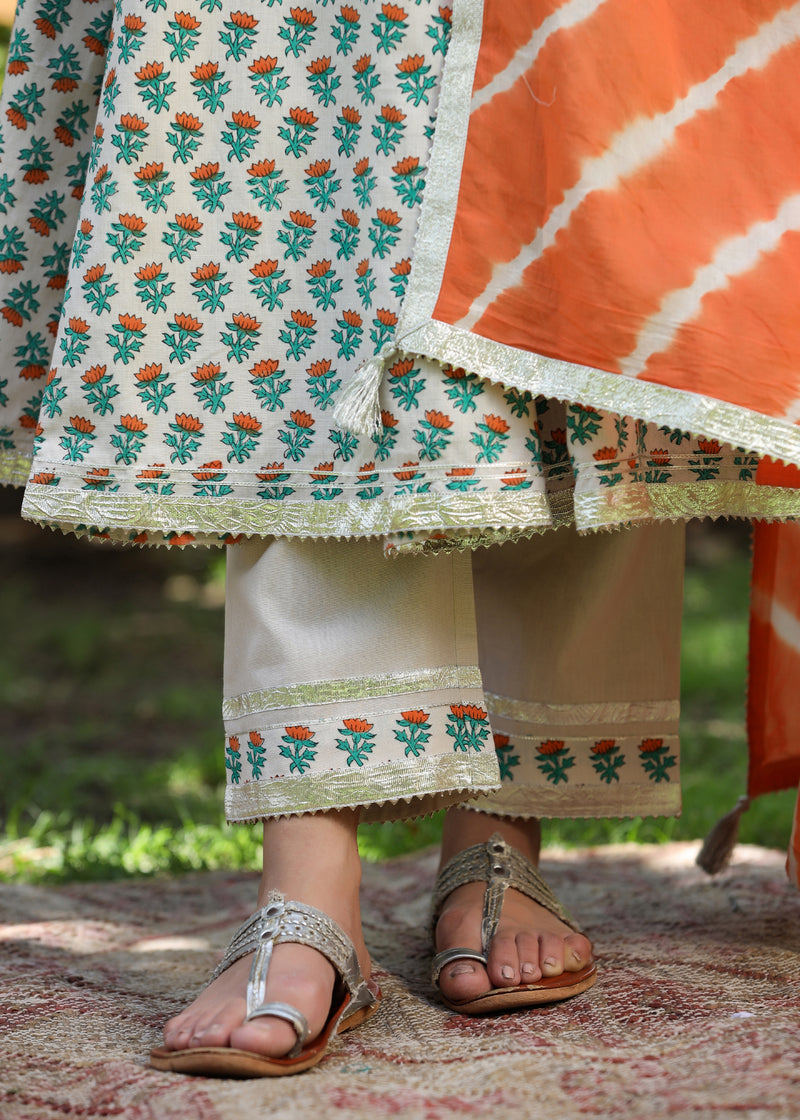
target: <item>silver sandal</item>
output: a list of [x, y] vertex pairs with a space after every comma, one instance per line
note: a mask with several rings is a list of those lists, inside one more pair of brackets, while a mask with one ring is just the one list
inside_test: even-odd
[[[440, 872], [435, 885], [432, 902], [432, 927], [433, 931], [445, 900], [458, 887], [476, 881], [486, 882], [481, 930], [481, 952], [459, 946], [434, 954], [431, 981], [437, 988], [441, 970], [455, 960], [468, 959], [487, 965], [489, 948], [498, 928], [505, 892], [510, 887], [519, 891], [549, 911], [576, 932], [582, 932], [529, 860], [495, 833], [487, 843], [472, 846], [457, 854]], [[477, 997], [458, 1002], [440, 996], [447, 1007], [463, 1013], [478, 1014], [537, 1006], [569, 998], [585, 991], [596, 982], [596, 967], [593, 962], [578, 971], [562, 973], [553, 977], [543, 977], [531, 984], [491, 989]]]
[[[155, 1069], [214, 1076], [244, 1077], [279, 1076], [301, 1072], [317, 1064], [325, 1054], [333, 1037], [366, 1021], [377, 1009], [381, 990], [363, 978], [354, 945], [339, 925], [321, 911], [311, 906], [288, 900], [279, 892], [271, 892], [264, 907], [244, 922], [235, 933], [222, 960], [211, 976], [212, 982], [243, 956], [254, 953], [247, 990], [246, 1022], [266, 1015], [287, 1021], [295, 1031], [296, 1043], [285, 1057], [274, 1058], [228, 1047], [197, 1047], [181, 1050], [155, 1049], [151, 1051], [150, 1063]], [[301, 1012], [287, 1003], [264, 1000], [270, 963], [274, 946], [288, 941], [313, 947], [331, 962], [339, 977], [334, 988], [330, 1015], [320, 1035], [307, 1045], [309, 1026]]]

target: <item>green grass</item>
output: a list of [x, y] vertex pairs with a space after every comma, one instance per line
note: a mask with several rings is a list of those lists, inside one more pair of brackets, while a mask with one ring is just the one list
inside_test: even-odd
[[[1, 547], [0, 614], [14, 639], [0, 647], [0, 701], [5, 749], [0, 756], [0, 809], [6, 837], [0, 843], [0, 877], [52, 882], [220, 868], [257, 868], [260, 856], [257, 826], [227, 826], [222, 819], [222, 789], [220, 697], [223, 561], [216, 553], [129, 553], [36, 533], [29, 552]], [[745, 787], [747, 754], [743, 726], [746, 650], [748, 558], [740, 537], [721, 537], [722, 545], [696, 557], [687, 574], [684, 617], [682, 742], [684, 811], [680, 819], [549, 821], [545, 827], [545, 843], [567, 845], [699, 838], [731, 807]], [[409, 823], [366, 826], [361, 831], [361, 851], [367, 859], [381, 859], [437, 841], [441, 825], [439, 816]], [[741, 839], [782, 848], [787, 843], [795, 794], [788, 792], [761, 799], [743, 819]]]

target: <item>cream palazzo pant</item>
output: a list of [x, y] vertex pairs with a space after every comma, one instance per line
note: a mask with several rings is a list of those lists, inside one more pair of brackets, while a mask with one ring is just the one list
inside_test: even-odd
[[228, 817], [231, 821], [357, 806], [364, 821], [402, 818], [464, 801], [475, 809], [517, 817], [621, 816], [676, 813], [680, 807], [678, 772], [679, 661], [684, 532], [682, 521], [581, 536], [569, 528], [526, 541], [469, 552], [384, 558], [381, 541], [254, 540], [229, 548], [224, 683]]

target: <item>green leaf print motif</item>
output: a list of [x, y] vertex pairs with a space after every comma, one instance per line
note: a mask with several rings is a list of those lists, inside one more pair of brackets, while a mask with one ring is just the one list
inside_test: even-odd
[[594, 771], [603, 782], [609, 785], [613, 782], [619, 782], [619, 771], [625, 762], [625, 755], [620, 752], [619, 746], [613, 738], [597, 741], [591, 749], [593, 755], [592, 764]]
[[549, 740], [541, 743], [537, 749], [537, 765], [548, 781], [555, 785], [569, 782], [567, 771], [574, 766], [575, 762], [564, 742], [559, 740]]
[[657, 738], [643, 740], [639, 747], [641, 765], [651, 781], [658, 783], [665, 781], [670, 781], [669, 770], [676, 766], [676, 757], [669, 753], [669, 747], [664, 744], [663, 739]]

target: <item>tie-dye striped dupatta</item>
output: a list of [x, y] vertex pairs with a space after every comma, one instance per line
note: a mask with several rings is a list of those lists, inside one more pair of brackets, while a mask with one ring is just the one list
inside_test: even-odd
[[[800, 3], [784, 0], [457, 0], [412, 278], [397, 335], [398, 347], [447, 362], [521, 390], [574, 401], [682, 429], [800, 465], [800, 24]], [[800, 779], [800, 579], [800, 527], [762, 525], [757, 530], [750, 692], [751, 793], [786, 786]], [[758, 480], [775, 487], [774, 516], [796, 513], [800, 474], [765, 466]], [[798, 879], [800, 827], [793, 840], [792, 873]]]
[[[748, 794], [753, 796], [797, 786], [800, 781], [800, 628], [800, 523], [773, 524], [757, 522], [754, 529], [754, 540], [750, 629], [748, 706], [747, 714], [750, 755]], [[762, 462], [758, 472], [764, 484], [800, 487], [800, 473], [797, 468]], [[800, 798], [799, 794], [786, 868], [792, 881], [800, 888]]]
[[789, 0], [497, 0], [454, 0], [453, 25], [414, 267], [397, 339], [398, 348], [451, 362], [503, 384], [663, 423], [800, 464], [800, 314], [800, 3]]

